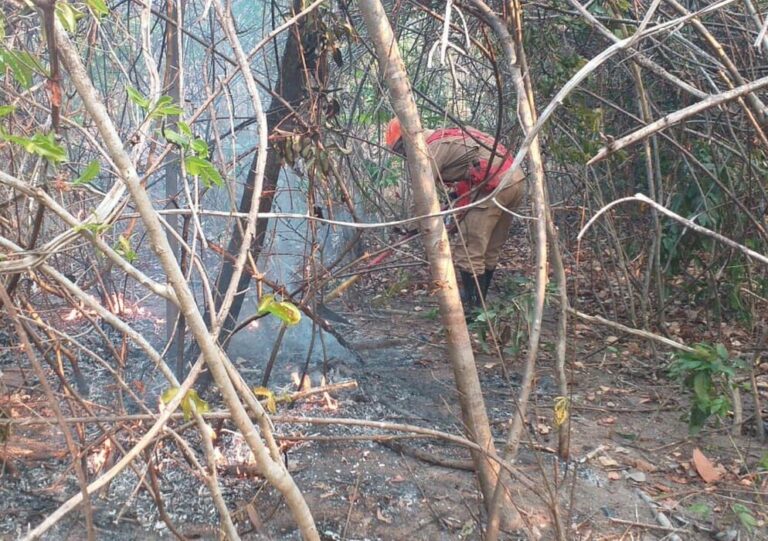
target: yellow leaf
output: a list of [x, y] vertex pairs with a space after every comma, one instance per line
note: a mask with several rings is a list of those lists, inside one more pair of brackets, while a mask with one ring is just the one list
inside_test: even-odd
[[265, 387], [255, 387], [252, 389], [255, 396], [264, 398], [266, 403], [266, 408], [269, 413], [274, 414], [277, 412], [276, 401], [274, 392], [269, 389]]
[[569, 398], [560, 396], [555, 398], [554, 413], [554, 422], [555, 426], [559, 428], [561, 426], [566, 422], [569, 416], [569, 409], [570, 407]]
[[261, 299], [258, 306], [257, 315], [262, 315], [270, 313], [277, 317], [288, 325], [297, 325], [301, 319], [301, 313], [297, 307], [288, 301], [276, 302], [274, 295], [264, 295]]
[[161, 396], [161, 400], [163, 404], [167, 404], [173, 400], [178, 393], [180, 389], [179, 387], [174, 387], [167, 389], [163, 392]]

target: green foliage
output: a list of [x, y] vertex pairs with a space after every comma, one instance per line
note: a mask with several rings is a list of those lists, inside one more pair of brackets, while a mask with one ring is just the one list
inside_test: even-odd
[[133, 250], [130, 239], [122, 235], [119, 235], [118, 240], [114, 248], [116, 252], [128, 262], [133, 264], [138, 258], [138, 254]]
[[731, 410], [730, 391], [734, 381], [736, 370], [742, 364], [737, 360], [731, 358], [726, 348], [721, 343], [714, 346], [707, 344], [696, 344], [691, 352], [680, 352], [675, 355], [669, 367], [670, 376], [681, 382], [687, 389], [693, 392], [692, 403], [688, 421], [691, 434], [697, 434], [712, 415], [723, 419]]
[[[180, 147], [185, 152], [184, 163], [187, 173], [199, 177], [205, 186], [209, 188], [215, 185], [220, 187], [223, 183], [223, 178], [213, 164], [208, 158], [209, 154], [209, 145], [203, 140], [194, 136], [190, 126], [186, 122], [180, 121], [178, 125], [179, 132], [166, 128], [162, 128], [162, 133], [166, 140]], [[165, 105], [161, 110], [166, 111], [170, 110]]]
[[219, 186], [223, 185], [223, 179], [218, 171], [209, 160], [195, 156], [185, 156], [184, 161], [185, 166], [188, 173], [194, 176], [198, 176], [205, 186], [209, 188], [214, 185]]
[[758, 469], [762, 470], [763, 471], [768, 471], [768, 452], [767, 452], [765, 453], [764, 453], [760, 460], [758, 464]]
[[55, 3], [55, 12], [59, 21], [67, 32], [71, 33], [75, 33], [77, 29], [77, 22], [84, 17], [84, 14], [80, 12], [77, 8], [66, 2], [60, 0]]
[[9, 69], [15, 81], [24, 89], [28, 89], [32, 86], [33, 80], [34, 73], [46, 74], [46, 70], [41, 65], [37, 59], [29, 53], [24, 51], [16, 51], [8, 49], [0, 45], [0, 73], [4, 73], [8, 69]]
[[[470, 329], [477, 334], [482, 348], [487, 352], [491, 350], [491, 326], [497, 335], [504, 354], [512, 357], [517, 356], [527, 343], [529, 328], [532, 321], [535, 298], [534, 282], [525, 277], [517, 276], [506, 281], [505, 290], [498, 301], [490, 303], [487, 310], [478, 312], [469, 324]], [[545, 294], [545, 302], [554, 292], [549, 286]]]
[[696, 503], [691, 505], [686, 509], [692, 514], [696, 515], [705, 521], [709, 517], [712, 511], [711, 507], [704, 503]]
[[140, 91], [133, 87], [129, 86], [125, 88], [129, 99], [145, 111], [149, 119], [164, 119], [168, 117], [183, 114], [184, 110], [179, 105], [175, 104], [170, 96], [161, 96], [153, 106], [149, 98], [145, 97]]
[[97, 18], [100, 18], [109, 15], [109, 8], [104, 0], [85, 0], [85, 3], [87, 6]]
[[0, 138], [20, 146], [27, 152], [31, 154], [37, 155], [47, 160], [55, 166], [62, 162], [67, 161], [67, 154], [65, 149], [56, 142], [52, 132], [46, 135], [40, 134], [36, 134], [30, 138], [12, 135], [0, 131]]
[[748, 508], [742, 504], [738, 503], [732, 505], [732, 510], [739, 520], [739, 521], [744, 528], [751, 532], [757, 526], [758, 522], [756, 518], [752, 514]]
[[74, 228], [74, 231], [77, 232], [88, 231], [97, 236], [102, 234], [110, 229], [111, 225], [103, 223], [88, 222], [79, 225]]
[[96, 160], [92, 160], [78, 178], [74, 182], [73, 180], [73, 185], [82, 185], [87, 184], [94, 180], [98, 175], [100, 171], [100, 163]]
[[9, 105], [2, 105], [4, 106], [0, 106], [0, 118], [10, 115], [16, 110], [15, 106]]

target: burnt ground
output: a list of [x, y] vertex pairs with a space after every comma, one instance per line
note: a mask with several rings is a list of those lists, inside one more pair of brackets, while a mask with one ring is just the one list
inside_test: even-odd
[[[556, 491], [568, 540], [661, 539], [674, 532], [681, 539], [766, 539], [768, 474], [757, 466], [766, 453], [746, 423], [743, 435], [730, 436], [730, 426], [711, 423], [697, 437], [690, 437], [684, 417], [690, 398], [665, 374], [670, 352], [655, 349], [646, 341], [572, 320], [569, 336], [569, 374], [572, 396], [571, 461], [557, 459], [557, 434], [552, 421], [556, 387], [552, 372], [554, 337], [551, 313], [546, 322], [526, 441], [519, 454], [518, 467], [542, 491], [536, 496], [513, 484], [514, 498], [526, 521], [527, 531], [506, 535], [503, 539], [554, 538], [546, 494]], [[301, 425], [275, 422], [276, 433], [303, 439], [284, 443], [289, 469], [306, 497], [324, 539], [438, 540], [481, 539], [484, 514], [473, 475], [460, 468], [469, 462], [467, 451], [437, 440], [397, 439], [394, 446], [359, 438], [385, 432], [363, 427]], [[353, 323], [339, 328], [345, 339], [356, 346], [357, 358], [328, 347], [329, 383], [356, 380], [358, 389], [338, 392], [335, 411], [321, 395], [279, 407], [278, 415], [351, 418], [417, 425], [461, 435], [461, 418], [452, 375], [424, 268], [409, 268], [370, 278], [346, 300], [332, 305]], [[58, 429], [32, 425], [15, 427], [2, 448], [6, 462], [0, 486], [0, 536], [11, 540], [41, 520], [78, 490]], [[216, 539], [216, 514], [203, 484], [167, 439], [152, 448], [167, 515], [187, 538]], [[147, 491], [136, 480], [148, 474], [143, 465], [122, 474], [93, 501], [100, 539], [172, 539]], [[219, 471], [223, 491], [244, 539], [299, 539], [291, 517], [273, 490], [256, 476], [223, 466]], [[485, 352], [482, 324], [473, 324], [478, 366], [489, 414], [500, 447], [503, 442], [521, 377], [526, 338], [517, 332], [525, 314], [507, 311], [505, 374], [498, 358]], [[13, 418], [51, 414], [31, 370], [19, 371], [18, 350], [5, 348], [0, 363], [0, 406]], [[512, 246], [491, 292], [496, 300], [514, 298], [522, 310], [525, 304], [520, 277], [530, 273], [524, 248]], [[258, 383], [270, 346], [256, 330], [247, 330], [229, 350], [253, 385]], [[153, 405], [163, 385], [151, 379], [141, 353], [131, 351], [125, 377]], [[114, 389], [97, 381], [107, 381], [105, 370], [86, 358], [81, 361], [91, 383], [90, 398], [98, 414], [98, 403], [114, 406]], [[244, 460], [238, 436], [226, 422], [219, 427], [218, 448], [230, 463]], [[84, 539], [83, 516], [73, 512], [47, 535], [47, 539]], [[291, 390], [288, 376], [304, 362], [297, 354], [278, 358], [273, 386], [276, 391]], [[692, 462], [693, 450], [698, 448], [718, 470], [719, 479], [706, 484]], [[126, 446], [139, 437], [138, 422], [122, 422], [116, 436]], [[658, 506], [672, 522], [673, 532], [660, 526], [651, 509]], [[679, 330], [681, 339], [696, 341], [691, 318]], [[151, 334], [160, 332], [144, 320], [133, 322]], [[92, 469], [102, 446], [90, 449]], [[320, 369], [315, 361], [311, 376], [318, 385]], [[82, 435], [87, 439], [98, 434], [92, 425]], [[413, 457], [418, 452], [429, 455], [433, 461]], [[194, 433], [184, 432], [194, 444]]]

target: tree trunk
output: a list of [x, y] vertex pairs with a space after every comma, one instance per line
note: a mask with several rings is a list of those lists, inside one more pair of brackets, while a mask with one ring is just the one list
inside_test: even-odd
[[[483, 448], [495, 453], [494, 445], [469, 336], [458, 291], [449, 240], [441, 217], [431, 217], [420, 220], [420, 226], [429, 263], [432, 282], [436, 285], [441, 319], [446, 331], [448, 354], [453, 367], [456, 386], [458, 390], [463, 419], [471, 439]], [[440, 208], [436, 187], [433, 178], [423, 131], [404, 65], [389, 22], [379, 0], [365, 0], [360, 2], [360, 10], [377, 54], [382, 76], [389, 90], [392, 106], [401, 122], [417, 214], [424, 215], [439, 213]], [[499, 465], [490, 460], [485, 453], [473, 452], [472, 457], [486, 504], [490, 506], [495, 488], [499, 482], [506, 483], [508, 476], [499, 474]], [[504, 510], [510, 527], [519, 527], [520, 517], [508, 498]]]

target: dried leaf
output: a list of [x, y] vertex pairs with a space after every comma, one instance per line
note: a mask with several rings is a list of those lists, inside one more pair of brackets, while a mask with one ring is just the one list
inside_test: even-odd
[[392, 523], [392, 519], [386, 516], [381, 510], [377, 508], [377, 512], [376, 513], [378, 520], [379, 520], [387, 524], [391, 524]]
[[657, 467], [644, 459], [638, 458], [629, 457], [626, 462], [635, 468], [643, 472], [650, 473], [657, 471]]
[[696, 447], [693, 452], [692, 462], [698, 473], [706, 483], [712, 483], [718, 481], [722, 474], [722, 470], [715, 467], [709, 459]]
[[608, 476], [609, 480], [620, 480], [621, 478], [621, 476], [619, 472], [615, 471], [610, 471], [612, 472], [609, 472], [607, 476]]

